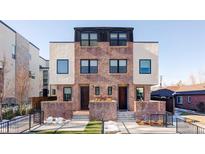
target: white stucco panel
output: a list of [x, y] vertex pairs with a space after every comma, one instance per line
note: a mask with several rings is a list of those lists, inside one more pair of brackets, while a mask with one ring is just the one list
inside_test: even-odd
[[[50, 70], [49, 68], [50, 83], [51, 85], [56, 84], [74, 84], [74, 72], [75, 74], [74, 65], [75, 61], [74, 52], [74, 43], [51, 43], [50, 46], [50, 59], [49, 64]], [[67, 74], [57, 74], [57, 59], [68, 59], [69, 61], [69, 73]]]
[[[158, 61], [158, 56], [159, 44], [157, 43], [143, 43], [139, 42], [141, 43], [134, 43], [133, 50], [133, 83], [136, 84], [141, 84], [154, 85], [158, 84], [158, 74], [159, 70]], [[151, 74], [140, 74], [139, 71], [139, 60], [141, 59], [151, 59]]]

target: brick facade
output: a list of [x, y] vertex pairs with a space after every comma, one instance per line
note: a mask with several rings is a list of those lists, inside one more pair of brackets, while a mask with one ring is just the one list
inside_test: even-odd
[[[90, 100], [94, 99], [96, 97], [94, 92], [95, 88], [95, 86], [99, 86], [100, 88], [100, 93], [102, 97], [107, 97], [107, 89], [108, 85], [113, 87], [112, 94], [112, 99], [118, 101], [118, 86], [121, 85], [126, 85], [128, 88], [128, 109], [131, 110], [133, 109], [134, 94], [133, 75], [133, 43], [129, 42], [126, 47], [114, 47], [110, 46], [109, 42], [98, 42], [98, 46], [96, 47], [82, 47], [78, 41], [75, 45], [75, 82], [74, 91], [78, 94], [74, 96], [76, 104], [75, 103], [75, 108], [76, 110], [80, 110], [80, 92], [79, 94], [80, 85], [89, 85], [90, 91]], [[96, 74], [80, 74], [80, 59], [98, 59], [98, 73]], [[110, 74], [109, 71], [109, 60], [112, 59], [127, 59], [127, 73], [122, 73]]]
[[134, 111], [136, 112], [136, 116], [138, 117], [142, 116], [146, 116], [148, 117], [152, 114], [165, 114], [166, 110], [166, 102], [162, 101], [142, 101], [144, 102], [135, 101], [135, 107]]
[[192, 110], [197, 110], [197, 104], [201, 102], [204, 102], [205, 104], [205, 95], [189, 95], [191, 98], [191, 102], [188, 102], [188, 95], [184, 96], [182, 96], [183, 98], [183, 103], [181, 104], [177, 104], [177, 100], [176, 100], [177, 96], [175, 96], [175, 102], [176, 102], [175, 105], [176, 107], [181, 108]]
[[117, 105], [116, 101], [112, 102], [90, 102], [89, 107], [89, 116], [90, 120], [102, 120], [106, 121], [111, 120], [117, 120]]
[[46, 119], [50, 116], [55, 117], [62, 117], [66, 119], [71, 119], [72, 117], [73, 112], [72, 111], [72, 103], [63, 102], [57, 101], [45, 101], [44, 103], [44, 100], [41, 104], [41, 108], [43, 112], [44, 110], [44, 119]]

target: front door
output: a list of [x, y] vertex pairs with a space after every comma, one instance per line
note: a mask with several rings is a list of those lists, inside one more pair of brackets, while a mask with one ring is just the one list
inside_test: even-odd
[[118, 93], [119, 101], [119, 109], [122, 110], [127, 110], [127, 87], [119, 87], [119, 91], [118, 89], [119, 95]]
[[88, 110], [89, 102], [89, 86], [82, 86], [81, 88], [80, 86], [81, 100], [81, 110]]

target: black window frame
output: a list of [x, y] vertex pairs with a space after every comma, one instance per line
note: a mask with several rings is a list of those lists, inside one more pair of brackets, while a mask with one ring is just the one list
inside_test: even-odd
[[[63, 87], [63, 101], [72, 101], [72, 87]], [[65, 89], [67, 88], [71, 89], [70, 98], [66, 99], [65, 94]]]
[[108, 94], [109, 96], [112, 95], [112, 86], [108, 86]]
[[[127, 46], [128, 39], [128, 35], [127, 32], [110, 32], [109, 38], [110, 40], [110, 46]], [[120, 37], [120, 34], [126, 34], [126, 39], [120, 39], [119, 35]], [[111, 34], [117, 34], [117, 38], [115, 39], [111, 39]], [[120, 43], [121, 41], [125, 41], [125, 45], [121, 45]], [[116, 41], [116, 44], [112, 44], [112, 41]]]
[[[141, 101], [142, 100], [143, 102], [145, 95], [145, 88], [143, 87], [136, 87], [136, 101]], [[137, 89], [143, 89], [143, 94], [141, 98], [143, 99], [138, 99], [138, 96]]]
[[95, 88], [95, 95], [100, 95], [100, 88], [101, 87], [97, 86]]
[[[69, 59], [57, 59], [56, 64], [56, 73], [59, 74], [69, 74]], [[58, 69], [58, 62], [61, 61], [67, 61], [67, 71], [64, 73], [60, 73]]]
[[[151, 74], [152, 73], [152, 69], [151, 64], [151, 62], [152, 64], [151, 59], [139, 59], [139, 74]], [[150, 63], [150, 71], [147, 73], [142, 72], [141, 69], [141, 61], [149, 61]]]
[[[96, 59], [80, 59], [80, 74], [97, 74], [98, 72], [98, 60]], [[82, 71], [82, 61], [88, 61], [88, 72], [87, 73]], [[91, 72], [91, 64], [90, 66], [91, 61], [97, 61], [97, 71], [95, 72]]]
[[[91, 45], [92, 40], [93, 41], [96, 41], [98, 45], [98, 33], [96, 32], [81, 32], [80, 35], [80, 46], [86, 47], [87, 46], [92, 46], [90, 47], [94, 46], [98, 46], [96, 45]], [[88, 39], [82, 39], [81, 36], [83, 34], [88, 34]], [[95, 39], [91, 39], [90, 35], [92, 34], [96, 34], [97, 36], [97, 38]], [[88, 45], [84, 45], [83, 46], [82, 41], [88, 41]]]
[[[109, 62], [109, 73], [127, 73], [128, 61], [127, 59], [110, 59]], [[119, 67], [120, 69], [119, 62], [121, 60], [125, 60], [126, 62], [126, 72], [120, 72], [120, 71]], [[117, 60], [117, 72], [111, 72], [111, 62], [112, 60], [115, 61]]]

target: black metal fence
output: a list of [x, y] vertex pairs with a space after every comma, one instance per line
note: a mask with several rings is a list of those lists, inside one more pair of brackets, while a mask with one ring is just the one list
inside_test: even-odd
[[205, 134], [205, 128], [203, 128], [193, 123], [196, 121], [190, 121], [188, 122], [184, 119], [182, 119], [176, 118], [176, 133], [185, 134]]
[[8, 133], [15, 134], [22, 133], [26, 131], [31, 129], [31, 128], [35, 126], [40, 125], [43, 123], [44, 116], [44, 112], [42, 111], [40, 112], [36, 112], [23, 117], [21, 117], [4, 122], [0, 122], [0, 133], [3, 134], [5, 133], [10, 134]]
[[173, 125], [173, 114], [171, 112], [167, 112], [164, 114], [151, 114], [147, 116], [143, 117], [144, 116], [137, 117], [137, 120], [142, 121], [143, 121], [147, 124], [154, 126], [159, 126], [168, 127], [169, 125]]

